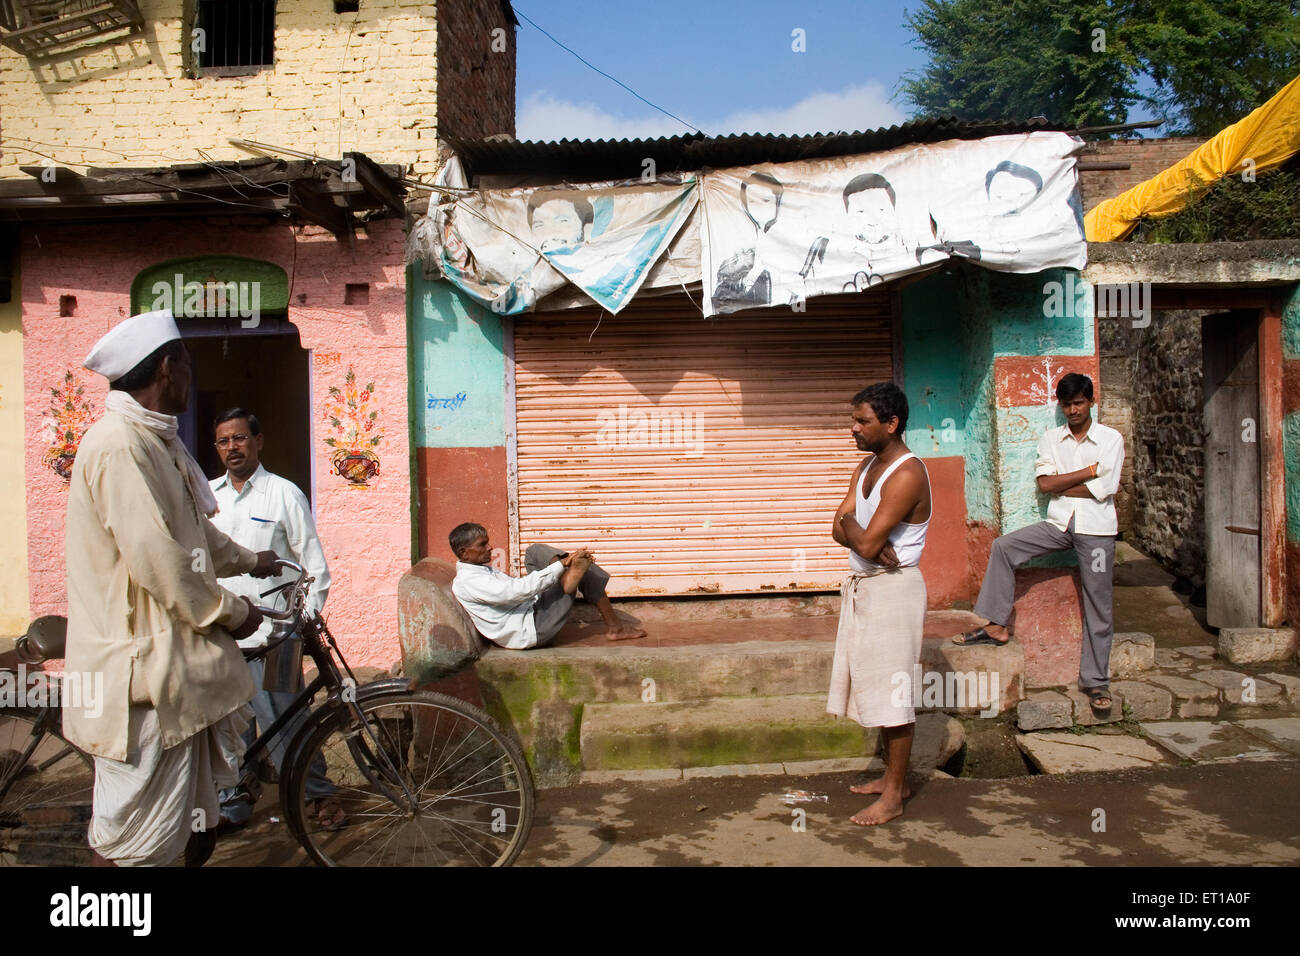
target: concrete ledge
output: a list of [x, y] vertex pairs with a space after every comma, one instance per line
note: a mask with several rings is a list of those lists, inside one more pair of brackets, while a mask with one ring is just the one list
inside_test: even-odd
[[1127, 242], [1087, 243], [1088, 264], [1081, 274], [1086, 281], [1096, 284], [1147, 282], [1164, 286], [1245, 285], [1267, 285], [1300, 281], [1300, 242], [1293, 240], [1260, 240], [1245, 242], [1151, 244]]

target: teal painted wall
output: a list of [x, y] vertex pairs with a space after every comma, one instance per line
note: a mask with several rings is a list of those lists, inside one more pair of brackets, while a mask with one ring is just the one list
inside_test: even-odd
[[1300, 285], [1293, 289], [1290, 297], [1283, 310], [1282, 319], [1282, 346], [1284, 359], [1300, 359]]
[[1092, 314], [1092, 289], [1071, 270], [1053, 269], [1036, 274], [1020, 275], [986, 272], [982, 276], [989, 288], [989, 309], [993, 318], [993, 347], [995, 355], [1092, 355], [1096, 352]]
[[[1285, 475], [1286, 519], [1286, 533], [1289, 542], [1300, 544], [1300, 409], [1287, 409], [1283, 422], [1283, 442]], [[1283, 359], [1288, 362], [1300, 360], [1300, 284], [1293, 289], [1282, 311], [1282, 343]]]
[[[410, 286], [414, 383], [413, 396], [417, 446], [427, 448], [503, 447], [506, 416], [504, 335], [501, 317], [469, 300], [447, 282], [425, 280], [412, 268]], [[430, 406], [430, 400], [454, 399], [464, 394], [457, 407]]]
[[966, 407], [961, 376], [963, 348], [954, 348], [962, 333], [961, 308], [956, 277], [939, 273], [906, 288], [902, 291], [902, 313], [903, 380], [909, 403], [909, 424], [904, 436], [908, 447], [923, 458], [965, 455]]
[[910, 418], [905, 440], [910, 448], [923, 458], [962, 456], [965, 464], [964, 486], [968, 519], [992, 525], [996, 512], [992, 407], [993, 385], [990, 330], [987, 311], [970, 300], [984, 290], [976, 273], [942, 271], [904, 287], [901, 294], [903, 370], [904, 387], [909, 399]]
[[1283, 421], [1283, 439], [1285, 478], [1285, 491], [1287, 515], [1286, 528], [1288, 541], [1300, 544], [1300, 411], [1286, 414]]

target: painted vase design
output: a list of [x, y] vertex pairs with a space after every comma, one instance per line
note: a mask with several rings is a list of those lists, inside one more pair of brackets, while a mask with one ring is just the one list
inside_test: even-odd
[[93, 404], [84, 397], [85, 386], [78, 380], [73, 368], [66, 371], [61, 388], [51, 388], [52, 401], [45, 420], [46, 432], [49, 444], [42, 456], [42, 463], [48, 466], [66, 483], [70, 483], [75, 457], [82, 437], [95, 418]]
[[337, 473], [353, 486], [365, 486], [369, 479], [379, 473], [379, 459], [372, 453], [366, 450], [355, 452], [340, 448], [333, 453], [331, 460]]
[[380, 474], [380, 461], [373, 449], [379, 445], [383, 436], [382, 428], [378, 424], [379, 410], [373, 407], [374, 383], [358, 384], [353, 366], [349, 365], [343, 386], [329, 386], [323, 413], [335, 433], [324, 441], [332, 450], [331, 459], [335, 472], [347, 481], [352, 488], [364, 488], [372, 478]]

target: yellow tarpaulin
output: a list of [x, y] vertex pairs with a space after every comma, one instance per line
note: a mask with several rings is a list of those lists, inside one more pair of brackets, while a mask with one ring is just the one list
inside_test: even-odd
[[1103, 201], [1085, 215], [1085, 234], [1089, 242], [1115, 241], [1125, 238], [1143, 217], [1158, 218], [1174, 214], [1224, 176], [1252, 171], [1258, 173], [1280, 166], [1300, 150], [1300, 77], [1297, 77], [1263, 105], [1238, 122], [1226, 128], [1180, 161], [1152, 178], [1131, 188], [1122, 195]]

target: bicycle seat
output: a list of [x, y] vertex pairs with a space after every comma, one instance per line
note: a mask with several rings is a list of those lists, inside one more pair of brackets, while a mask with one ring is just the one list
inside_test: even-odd
[[40, 660], [59, 659], [65, 657], [65, 648], [67, 620], [64, 616], [48, 615], [36, 619], [29, 626], [24, 636], [30, 648], [40, 655]]

